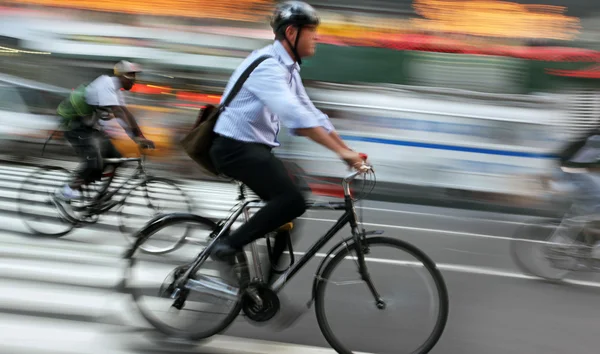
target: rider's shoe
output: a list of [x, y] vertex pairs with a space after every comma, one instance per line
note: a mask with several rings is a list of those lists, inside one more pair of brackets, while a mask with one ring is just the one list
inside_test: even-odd
[[64, 188], [59, 188], [52, 194], [51, 200], [61, 215], [65, 218], [70, 221], [77, 220], [77, 216], [71, 205], [71, 201], [78, 197], [78, 192], [73, 190], [67, 186], [62, 187]]
[[210, 257], [215, 261], [227, 263], [233, 265], [235, 262], [235, 255], [236, 255], [243, 250], [238, 249], [231, 246], [225, 241], [217, 241], [213, 247]]
[[230, 285], [238, 287], [246, 286], [249, 282], [247, 264], [245, 263], [240, 263], [236, 262], [236, 256], [244, 250], [230, 246], [225, 239], [221, 239], [212, 247], [210, 258], [217, 263], [214, 266], [219, 274], [223, 281]]

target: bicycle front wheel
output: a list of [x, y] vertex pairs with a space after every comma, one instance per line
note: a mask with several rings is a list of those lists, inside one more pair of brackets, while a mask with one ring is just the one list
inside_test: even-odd
[[340, 250], [328, 263], [321, 273], [316, 291], [315, 308], [319, 326], [328, 343], [339, 353], [348, 354], [355, 352], [400, 353], [427, 353], [436, 345], [444, 330], [448, 315], [448, 296], [446, 286], [442, 276], [433, 261], [417, 248], [400, 240], [384, 237], [373, 237], [367, 239], [363, 248], [366, 266], [374, 287], [383, 301], [384, 306], [378, 307], [374, 296], [360, 274], [356, 249], [353, 243]]
[[560, 281], [565, 278], [578, 263], [575, 256], [576, 244], [575, 240], [557, 235], [562, 220], [534, 220], [520, 226], [515, 233], [510, 243], [510, 253], [515, 263], [524, 274], [528, 275], [538, 277], [551, 281]]
[[[192, 202], [185, 192], [172, 181], [164, 178], [151, 177], [130, 192], [119, 211], [119, 228], [132, 244], [135, 240], [129, 236], [144, 226], [147, 221], [160, 214], [181, 213], [192, 213]], [[139, 247], [147, 253], [161, 254], [171, 252], [182, 245], [190, 230], [188, 224], [172, 225], [168, 230], [162, 230]]]

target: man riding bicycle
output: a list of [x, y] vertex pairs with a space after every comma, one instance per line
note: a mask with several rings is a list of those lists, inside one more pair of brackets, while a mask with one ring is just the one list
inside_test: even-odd
[[70, 201], [80, 197], [79, 190], [81, 186], [100, 179], [105, 168], [103, 158], [120, 158], [121, 154], [114, 146], [103, 128], [103, 122], [116, 117], [119, 123], [137, 144], [145, 148], [154, 148], [154, 143], [144, 137], [133, 115], [126, 107], [121, 89], [129, 91], [134, 85], [137, 73], [141, 72], [141, 68], [136, 64], [126, 61], [121, 61], [114, 66], [114, 76], [102, 75], [97, 78], [88, 85], [82, 85], [73, 91], [70, 96], [59, 105], [57, 112], [63, 119], [63, 124], [66, 130], [64, 135], [82, 161], [81, 165], [71, 182], [58, 189], [53, 196], [53, 201], [61, 212], [73, 217], [73, 210], [70, 205]]
[[[245, 184], [267, 203], [257, 213], [230, 235], [215, 245], [213, 257], [221, 261], [229, 260], [246, 245], [264, 236], [300, 216], [306, 211], [305, 200], [299, 188], [292, 180], [281, 161], [272, 153], [272, 149], [280, 145], [277, 139], [281, 120], [293, 134], [307, 137], [334, 152], [349, 165], [357, 167], [363, 163], [360, 155], [349, 148], [337, 134], [327, 116], [316, 108], [310, 100], [303, 86], [299, 73], [302, 58], [314, 55], [317, 41], [317, 28], [320, 21], [315, 10], [309, 5], [300, 1], [290, 1], [279, 4], [275, 10], [271, 22], [275, 37], [273, 44], [252, 53], [232, 74], [222, 98], [227, 96], [242, 73], [258, 58], [267, 55], [271, 57], [259, 64], [249, 77], [239, 92], [219, 117], [214, 130], [217, 135], [210, 150], [211, 159], [220, 172]], [[286, 240], [278, 235], [275, 242], [272, 263], [277, 264], [285, 248]], [[267, 281], [273, 281], [273, 267]]]

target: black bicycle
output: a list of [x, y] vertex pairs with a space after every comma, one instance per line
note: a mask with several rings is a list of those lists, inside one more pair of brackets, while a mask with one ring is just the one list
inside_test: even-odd
[[[53, 200], [53, 193], [72, 179], [73, 173], [64, 168], [56, 166], [42, 166], [27, 176], [21, 185], [18, 194], [18, 213], [30, 231], [37, 235], [52, 237], [62, 237], [76, 228], [97, 223], [101, 215], [117, 208], [118, 228], [124, 234], [130, 236], [154, 216], [170, 211], [192, 212], [192, 202], [185, 192], [172, 180], [149, 175], [144, 166], [145, 156], [142, 152], [140, 158], [118, 158], [104, 159], [106, 167], [100, 180], [80, 187], [81, 197], [72, 201], [71, 205], [76, 214], [76, 218], [59, 211]], [[140, 247], [145, 251], [159, 254], [169, 252], [181, 246], [188, 234], [189, 228], [185, 227], [176, 229], [170, 228], [168, 234]], [[124, 178], [116, 177], [114, 172], [116, 167], [134, 161], [137, 165], [132, 174]], [[132, 243], [136, 240], [126, 237]], [[142, 210], [145, 206], [149, 210]], [[115, 181], [121, 180], [120, 184]]]
[[[123, 284], [134, 300], [143, 317], [156, 329], [169, 337], [190, 340], [203, 339], [224, 331], [242, 310], [248, 320], [255, 324], [270, 320], [278, 313], [280, 304], [278, 294], [308, 261], [314, 257], [322, 258], [312, 282], [312, 295], [307, 308], [314, 303], [319, 326], [328, 343], [339, 353], [351, 353], [355, 351], [372, 351], [372, 345], [384, 345], [393, 353], [428, 353], [440, 339], [446, 325], [448, 314], [448, 295], [444, 279], [433, 261], [419, 249], [401, 240], [380, 236], [384, 231], [366, 231], [360, 225], [350, 187], [351, 182], [359, 175], [373, 174], [373, 169], [365, 164], [361, 170], [350, 174], [342, 182], [345, 197], [343, 202], [309, 202], [310, 209], [345, 211], [326, 233], [295, 262], [291, 241], [288, 243], [290, 264], [270, 287], [262, 277], [263, 265], [259, 256], [259, 241], [251, 243], [251, 267], [244, 251], [237, 256], [234, 264], [228, 265], [213, 261], [209, 256], [214, 243], [228, 232], [242, 214], [248, 219], [251, 210], [265, 205], [257, 200], [246, 200], [244, 185], [240, 186], [239, 204], [227, 219], [217, 221], [198, 215], [180, 213], [158, 216], [137, 232], [137, 241], [125, 255], [128, 263]], [[205, 243], [196, 246], [204, 248], [199, 251], [190, 246], [154, 259], [147, 254], [138, 256], [137, 249], [150, 240], [159, 230], [181, 224], [193, 225], [195, 232], [202, 232]], [[366, 325], [373, 342], [366, 342], [359, 329], [354, 329], [346, 338], [332, 328], [338, 319], [344, 327]], [[319, 250], [349, 223], [352, 236], [341, 240], [326, 255], [318, 254]], [[347, 302], [363, 295], [369, 308], [375, 310], [376, 322], [361, 318], [365, 311], [361, 312], [356, 304]], [[381, 338], [392, 328], [397, 345], [389, 345], [389, 339]], [[390, 286], [403, 285], [398, 293], [387, 294]], [[331, 305], [342, 305], [342, 312], [327, 312]], [[355, 315], [359, 317], [350, 323], [339, 313]], [[417, 282], [424, 281], [428, 287], [424, 290], [416, 288]], [[348, 275], [338, 280], [333, 274], [339, 271]], [[399, 315], [389, 315], [395, 308], [404, 311]], [[398, 320], [409, 319], [409, 325], [399, 325]], [[266, 248], [270, 249], [270, 235], [266, 235]], [[399, 347], [410, 342], [410, 348], [404, 351]], [[383, 274], [384, 278], [375, 279], [373, 274]], [[374, 251], [384, 251], [376, 256]], [[349, 349], [356, 344], [359, 349]], [[387, 330], [378, 331], [378, 326]]]

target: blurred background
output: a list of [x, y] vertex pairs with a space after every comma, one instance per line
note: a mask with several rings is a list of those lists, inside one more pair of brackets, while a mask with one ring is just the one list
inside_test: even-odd
[[[326, 113], [351, 147], [367, 154], [377, 170], [377, 185], [365, 210], [373, 223], [397, 232], [427, 251], [448, 273], [455, 315], [437, 353], [598, 353], [595, 345], [597, 296], [598, 283], [578, 283], [583, 288], [549, 288], [525, 283], [506, 253], [505, 242], [528, 215], [554, 213], [557, 205], [548, 195], [546, 180], [556, 169], [560, 149], [598, 126], [600, 115], [600, 1], [583, 0], [307, 0], [320, 12], [322, 22], [316, 56], [305, 61], [300, 72], [314, 104]], [[72, 167], [77, 158], [59, 134], [49, 142], [42, 157], [43, 142], [58, 128], [57, 105], [76, 87], [103, 74], [111, 74], [113, 65], [121, 58], [142, 64], [144, 70], [133, 89], [125, 95], [130, 110], [135, 114], [146, 136], [156, 142], [158, 148], [150, 154], [151, 173], [177, 178], [195, 191], [196, 206], [210, 217], [224, 216], [235, 200], [235, 189], [197, 181], [207, 179], [178, 145], [204, 105], [218, 103], [230, 74], [249, 53], [274, 41], [268, 20], [276, 0], [43, 0], [5, 1], [0, 2], [0, 159], [9, 185], [25, 172], [14, 166], [63, 163]], [[305, 139], [292, 137], [283, 130], [277, 154], [300, 165], [312, 177], [311, 188], [322, 195], [334, 195], [346, 168], [332, 153]], [[240, 325], [232, 331], [237, 336], [327, 347], [311, 321], [302, 323], [299, 334], [272, 335]], [[135, 146], [117, 124], [109, 128], [124, 155], [137, 155]], [[5, 342], [32, 324], [25, 321], [0, 335], [0, 352], [15, 353]], [[106, 243], [107, 230], [78, 234], [95, 246]], [[13, 314], [23, 287], [14, 297], [0, 302], [3, 311]], [[1, 263], [2, 276], [21, 281], [9, 263]], [[118, 255], [113, 248], [88, 248], [84, 252]], [[55, 352], [83, 353], [57, 342]], [[106, 303], [95, 294], [84, 302], [96, 300], [102, 314]], [[3, 201], [13, 203], [15, 193], [4, 191]], [[309, 232], [318, 235], [327, 225], [320, 224]], [[27, 264], [35, 269], [47, 267], [46, 263]], [[66, 278], [74, 275], [62, 268]], [[16, 236], [25, 231], [16, 226]], [[222, 205], [216, 212], [211, 205]]]
[[[352, 1], [311, 1], [322, 16], [318, 54], [303, 65], [302, 75], [311, 97], [353, 146], [368, 153], [379, 168], [378, 181], [461, 190], [535, 196], [538, 191], [535, 177], [553, 168], [554, 152], [598, 121], [598, 62], [600, 55], [598, 7], [591, 1], [544, 0], [515, 2], [434, 0], [398, 1], [376, 0]], [[252, 51], [274, 40], [267, 21], [274, 2], [267, 0], [223, 1], [2, 1], [0, 39], [1, 83], [2, 151], [8, 155], [36, 156], [41, 150], [38, 144], [56, 127], [56, 103], [73, 88], [111, 70], [113, 63], [121, 58], [141, 63], [145, 71], [131, 93], [127, 94], [129, 104], [149, 134], [162, 143], [156, 155], [158, 166], [193, 178], [202, 177], [177, 144], [205, 103], [216, 103], [232, 70]], [[311, 174], [339, 177], [345, 172], [330, 153], [312, 143], [283, 134], [280, 155], [298, 160]], [[63, 144], [60, 139], [51, 141], [49, 152], [69, 153], [51, 146]], [[120, 142], [124, 150], [134, 148], [126, 139]]]

